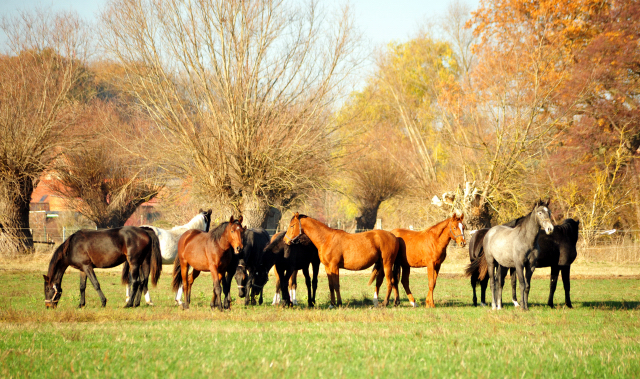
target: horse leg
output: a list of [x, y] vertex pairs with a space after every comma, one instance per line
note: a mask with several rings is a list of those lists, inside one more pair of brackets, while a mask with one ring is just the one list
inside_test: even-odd
[[132, 291], [133, 307], [138, 307], [140, 304], [143, 288], [143, 280], [141, 279], [142, 273], [141, 265], [130, 262], [130, 279], [132, 283]]
[[393, 271], [393, 262], [388, 262], [388, 264], [384, 267], [384, 271], [387, 283], [387, 291], [384, 302], [383, 303], [383, 307], [387, 306], [394, 286]]
[[330, 287], [331, 303], [331, 307], [336, 306], [338, 307], [342, 305], [341, 297], [340, 293], [339, 284], [339, 270], [337, 266], [332, 265], [328, 267], [325, 267], [328, 275], [329, 283]]
[[497, 299], [498, 303], [498, 309], [502, 309], [503, 305], [502, 298], [503, 289], [506, 279], [506, 275], [508, 271], [509, 273], [509, 268], [500, 266], [498, 266], [499, 283], [499, 287]]
[[517, 279], [515, 273], [515, 268], [511, 268], [509, 269], [512, 288], [512, 301], [515, 307], [519, 307], [520, 306], [517, 300]]
[[[187, 310], [191, 300], [192, 286], [195, 280], [199, 275], [201, 272], [197, 270], [192, 270], [191, 274], [188, 275], [187, 279], [188, 291], [188, 295], [185, 291], [186, 296], [185, 296], [188, 301], [187, 308]], [[186, 287], [185, 290], [186, 292]]]
[[311, 276], [310, 278], [308, 267], [304, 267], [302, 270], [303, 274], [305, 278], [305, 283], [307, 288], [308, 302], [308, 306], [309, 308], [313, 307], [312, 297], [311, 286]]
[[221, 276], [218, 272], [216, 267], [210, 267], [210, 270], [213, 281], [213, 294], [210, 306], [212, 310], [217, 306], [222, 312], [221, 295], [221, 285], [220, 287]]
[[[190, 302], [191, 286], [189, 281], [188, 272], [188, 267], [186, 261], [180, 261], [181, 269], [182, 283], [184, 287], [185, 302], [182, 305], [183, 310], [189, 309]], [[180, 259], [178, 256], [176, 259]]]
[[90, 266], [85, 266], [84, 268], [84, 272], [88, 277], [92, 284], [94, 288], [97, 292], [101, 300], [101, 303], [103, 308], [106, 306], [107, 300], [105, 296], [101, 290], [100, 285], [95, 274], [92, 267]]
[[222, 290], [224, 295], [224, 299], [223, 308], [226, 309], [230, 309], [230, 298], [229, 298], [231, 282], [233, 278], [233, 273], [229, 270], [227, 270], [227, 271], [223, 277], [222, 284]]
[[426, 301], [425, 307], [429, 308], [430, 307], [435, 307], [435, 304], [433, 298], [433, 292], [435, 287], [435, 283], [437, 276], [437, 274], [435, 270], [435, 266], [436, 265], [432, 264], [428, 266], [428, 282], [429, 288], [427, 296]]
[[572, 305], [570, 295], [570, 266], [566, 266], [561, 269], [562, 279], [565, 292], [565, 301], [566, 305], [568, 308], [572, 308]]
[[149, 291], [148, 286], [148, 279], [150, 275], [150, 262], [147, 258], [143, 261], [141, 273], [142, 281], [142, 292], [140, 293], [144, 293], [145, 299], [145, 303], [150, 306], [154, 306], [153, 302], [151, 300]]
[[416, 302], [414, 296], [413, 296], [409, 286], [410, 269], [409, 265], [402, 267], [402, 271], [401, 282], [409, 300], [412, 307], [417, 307]]
[[521, 288], [521, 298], [523, 302], [522, 306], [523, 310], [528, 310], [528, 303], [527, 301], [528, 299], [526, 295], [526, 288], [527, 286], [525, 277], [524, 272], [524, 268], [522, 265], [516, 264], [516, 271], [519, 282], [520, 280]]
[[80, 272], [80, 281], [79, 285], [80, 293], [80, 299], [79, 308], [83, 308], [85, 305], [85, 294], [87, 277], [86, 273], [82, 272]]
[[312, 263], [313, 274], [312, 283], [312, 298], [311, 303], [312, 301], [312, 306], [315, 306], [316, 302], [315, 300], [316, 298], [317, 287], [318, 279], [319, 267], [320, 263], [316, 263]]
[[471, 276], [471, 280], [470, 281], [473, 293], [473, 306], [477, 308], [476, 284], [477, 285], [478, 280], [479, 276], [479, 272], [475, 271]]
[[382, 264], [380, 261], [376, 264], [376, 268], [378, 271], [378, 273], [376, 277], [376, 281], [374, 291], [373, 302], [374, 306], [378, 306], [379, 297], [379, 293], [380, 289], [385, 277], [385, 273], [383, 267], [382, 269]]
[[280, 289], [282, 298], [283, 306], [288, 307], [292, 306], [291, 298], [288, 289], [290, 279], [294, 271], [285, 268], [280, 271], [279, 275], [281, 279], [280, 282]]
[[481, 290], [481, 304], [482, 306], [486, 306], [486, 290], [488, 285], [489, 279], [488, 275], [487, 277], [486, 275], [485, 278], [480, 281]]
[[494, 260], [486, 256], [488, 270], [488, 274], [490, 282], [490, 288], [492, 295], [492, 310], [493, 310], [497, 309], [496, 298], [495, 267]]
[[290, 298], [293, 305], [297, 305], [296, 290], [297, 292], [297, 275], [298, 271], [297, 270], [293, 270], [289, 282], [290, 294]]
[[558, 266], [552, 266], [551, 268], [550, 281], [550, 289], [548, 301], [548, 306], [552, 307], [553, 309], [554, 305], [554, 304], [553, 300], [557, 285], [559, 271], [560, 271]]

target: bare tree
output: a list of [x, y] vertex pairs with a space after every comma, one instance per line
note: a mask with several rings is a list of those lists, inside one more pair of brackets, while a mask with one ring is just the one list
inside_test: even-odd
[[110, 102], [95, 99], [86, 108], [76, 127], [83, 134], [90, 133], [80, 148], [67, 152], [63, 152], [53, 167], [55, 179], [52, 190], [67, 201], [70, 207], [95, 223], [98, 228], [113, 228], [122, 226], [141, 204], [155, 197], [163, 187], [162, 176], [157, 174], [157, 170], [149, 167], [144, 159], [140, 156], [146, 140], [155, 138], [149, 132], [148, 122], [138, 114], [125, 114], [126, 110]]
[[194, 191], [202, 197], [228, 204], [243, 214], [249, 226], [264, 226], [270, 206], [287, 202], [324, 182], [333, 147], [336, 142], [330, 108], [340, 89], [359, 62], [354, 55], [357, 40], [346, 8], [332, 23], [313, 1], [301, 6], [280, 0], [244, 1], [181, 1], [111, 0], [103, 14], [104, 46], [126, 69], [129, 89], [154, 119], [163, 138], [165, 157], [159, 165], [179, 177], [192, 180]]
[[4, 55], [0, 56], [0, 222], [5, 228], [0, 237], [13, 241], [9, 244], [19, 250], [32, 248], [33, 241], [29, 226], [29, 205], [32, 193], [40, 176], [55, 158], [62, 146], [69, 142], [65, 132], [75, 116], [77, 106], [74, 99], [78, 94], [76, 86], [85, 74], [83, 62], [88, 46], [83, 24], [74, 14], [52, 14], [44, 10], [31, 13], [24, 13], [13, 19], [2, 18], [1, 28], [8, 37]]

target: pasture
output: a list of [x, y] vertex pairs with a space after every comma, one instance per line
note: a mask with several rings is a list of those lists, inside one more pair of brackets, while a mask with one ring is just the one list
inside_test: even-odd
[[234, 283], [231, 294], [235, 300], [230, 311], [211, 311], [212, 282], [209, 274], [203, 273], [194, 284], [191, 309], [185, 312], [174, 306], [170, 283], [169, 266], [165, 266], [157, 288], [151, 290], [156, 306], [124, 310], [124, 289], [120, 284], [120, 269], [95, 270], [108, 302], [104, 310], [94, 289], [88, 285], [86, 309], [77, 309], [79, 298], [77, 270], [69, 268], [62, 282], [63, 294], [57, 310], [45, 310], [42, 276], [49, 262], [45, 259], [0, 264], [0, 377], [195, 377], [389, 377], [396, 375], [409, 377], [640, 377], [640, 269], [637, 264], [604, 267], [600, 264], [578, 262], [573, 266], [572, 295], [574, 309], [564, 308], [562, 284], [558, 284], [555, 309], [546, 308], [549, 282], [545, 269], [535, 271], [530, 297], [530, 312], [525, 312], [510, 305], [510, 289], [505, 288], [505, 309], [498, 311], [472, 306], [469, 279], [457, 274], [465, 263], [462, 252], [453, 253], [445, 263], [435, 291], [435, 309], [423, 308], [428, 287], [425, 271], [417, 270], [411, 274], [411, 286], [422, 307], [411, 308], [402, 289], [400, 307], [375, 308], [371, 306], [372, 287], [366, 286], [370, 270], [353, 274], [340, 270], [344, 307], [329, 310], [327, 276], [321, 271], [318, 287], [318, 308], [307, 310], [305, 281], [299, 280], [297, 308], [285, 309], [270, 306], [274, 290], [273, 277], [265, 287], [264, 306], [244, 307], [244, 299], [238, 299]]

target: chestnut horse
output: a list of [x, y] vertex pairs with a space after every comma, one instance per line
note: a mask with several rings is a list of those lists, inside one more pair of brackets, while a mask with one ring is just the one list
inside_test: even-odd
[[[181, 283], [184, 287], [185, 301], [182, 305], [183, 309], [189, 309], [192, 284], [202, 271], [207, 271], [211, 273], [213, 281], [213, 297], [210, 305], [212, 309], [216, 306], [222, 311], [221, 292], [220, 282], [224, 282], [226, 287], [227, 281], [222, 280], [225, 272], [233, 257], [229, 248], [233, 247], [236, 255], [242, 251], [244, 229], [241, 224], [242, 216], [235, 221], [232, 215], [229, 222], [224, 222], [208, 232], [193, 229], [186, 232], [181, 236], [178, 245], [178, 254], [174, 262], [174, 267], [172, 285], [174, 292], [179, 290]], [[188, 275], [189, 266], [193, 268], [192, 274]]]
[[[426, 300], [426, 307], [435, 307], [433, 294], [440, 268], [446, 257], [446, 249], [451, 239], [455, 240], [458, 245], [464, 247], [466, 242], [464, 237], [463, 214], [457, 210], [451, 217], [423, 231], [415, 231], [404, 229], [395, 229], [391, 231], [401, 242], [396, 262], [402, 268], [402, 284], [412, 306], [416, 306], [415, 300], [409, 287], [410, 267], [418, 268], [423, 267], [428, 267], [428, 279], [429, 289]], [[378, 290], [382, 281], [382, 276], [377, 274], [375, 267], [370, 282], [378, 275], [374, 297], [377, 298]]]
[[399, 241], [392, 233], [382, 230], [375, 230], [353, 234], [331, 228], [319, 221], [296, 212], [291, 221], [284, 237], [285, 244], [296, 243], [301, 235], [306, 235], [317, 248], [319, 257], [324, 266], [328, 276], [331, 301], [332, 306], [338, 306], [342, 304], [339, 281], [339, 268], [355, 271], [363, 270], [375, 264], [383, 266], [384, 274], [387, 279], [387, 293], [383, 305], [387, 306], [392, 288], [395, 292], [395, 306], [399, 301], [397, 284], [394, 279], [393, 268], [399, 248]]

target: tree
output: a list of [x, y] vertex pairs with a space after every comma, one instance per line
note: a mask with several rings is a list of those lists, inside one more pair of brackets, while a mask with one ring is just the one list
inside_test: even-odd
[[122, 226], [141, 204], [155, 197], [162, 188], [162, 176], [158, 174], [158, 170], [150, 168], [140, 154], [141, 150], [145, 145], [145, 141], [154, 138], [149, 132], [148, 122], [139, 114], [126, 114], [126, 109], [96, 97], [87, 105], [75, 128], [85, 136], [85, 142], [77, 149], [62, 153], [53, 166], [55, 181], [52, 189], [67, 201], [70, 207], [95, 223], [97, 228], [113, 228]]
[[357, 41], [347, 10], [339, 15], [335, 23], [329, 22], [313, 1], [304, 6], [296, 6], [285, 1], [144, 1], [112, 0], [102, 15], [105, 48], [125, 67], [128, 88], [153, 118], [163, 138], [165, 158], [160, 164], [175, 176], [193, 181], [193, 190], [202, 197], [228, 204], [243, 214], [248, 226], [264, 226], [269, 207], [289, 202], [325, 181], [330, 154], [336, 143], [330, 108], [339, 91], [359, 61], [355, 55]]
[[41, 175], [56, 157], [62, 147], [69, 148], [71, 143], [65, 132], [75, 117], [77, 106], [75, 88], [85, 74], [83, 62], [88, 46], [83, 24], [74, 14], [52, 14], [44, 10], [33, 13], [24, 13], [14, 19], [3, 18], [1, 26], [7, 37], [8, 44], [5, 55], [0, 56], [0, 223], [5, 227], [0, 236], [16, 250], [29, 250], [34, 246], [29, 226], [29, 205], [32, 193]]

